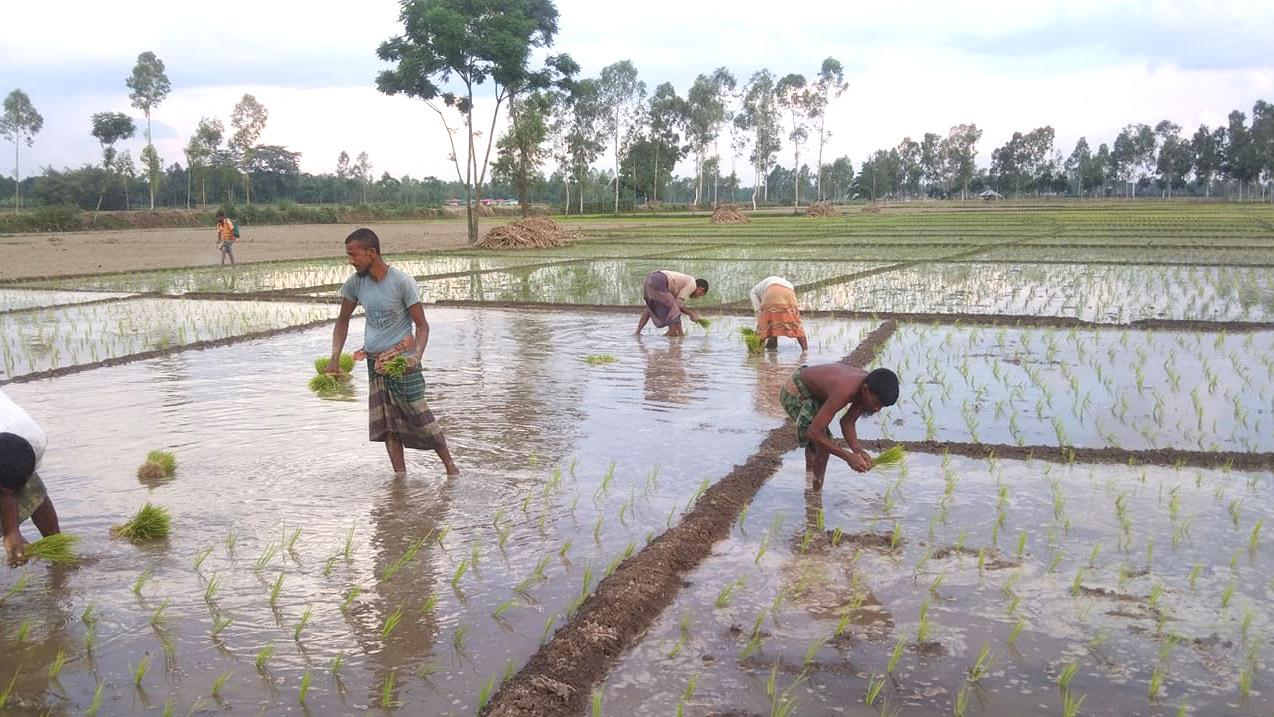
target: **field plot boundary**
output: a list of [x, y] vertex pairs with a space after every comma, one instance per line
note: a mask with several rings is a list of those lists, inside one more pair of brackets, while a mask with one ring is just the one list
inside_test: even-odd
[[[117, 296], [87, 301], [62, 304], [57, 304], [0, 310], [0, 316], [47, 310], [73, 306], [78, 307], [83, 307], [142, 298], [171, 298], [165, 295], [152, 292], [139, 292], [137, 293], [129, 293], [123, 296]], [[37, 288], [32, 288], [33, 291], [62, 291]], [[66, 290], [70, 292], [79, 290]]]
[[946, 454], [978, 459], [1042, 460], [1057, 463], [1108, 464], [1170, 466], [1266, 471], [1274, 470], [1274, 452], [1204, 451], [1171, 448], [1127, 449], [1107, 446], [1097, 447], [991, 444], [949, 441], [901, 441], [889, 439], [863, 440], [862, 443], [881, 449], [898, 444], [909, 452], [941, 455]]
[[[635, 644], [681, 589], [683, 576], [709, 556], [713, 545], [727, 536], [740, 511], [780, 467], [783, 455], [797, 447], [790, 421], [768, 433], [754, 454], [710, 487], [676, 525], [658, 536], [601, 581], [572, 618], [553, 635], [514, 677], [502, 685], [482, 714], [501, 715], [568, 715], [583, 711], [586, 689], [601, 680], [624, 652]], [[858, 366], [868, 365], [898, 327], [888, 320], [871, 332], [842, 362]]]

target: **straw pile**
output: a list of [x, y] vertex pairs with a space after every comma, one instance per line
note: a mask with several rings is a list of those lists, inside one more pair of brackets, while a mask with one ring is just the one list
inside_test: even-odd
[[477, 247], [491, 249], [526, 249], [562, 247], [575, 237], [550, 218], [532, 216], [501, 226], [494, 227], [477, 243]]
[[836, 216], [838, 212], [835, 207], [828, 203], [819, 201], [812, 204], [807, 207], [806, 216], [819, 217]]
[[748, 217], [739, 211], [738, 207], [733, 204], [725, 203], [717, 206], [712, 216], [711, 222], [714, 224], [745, 224], [749, 223]]

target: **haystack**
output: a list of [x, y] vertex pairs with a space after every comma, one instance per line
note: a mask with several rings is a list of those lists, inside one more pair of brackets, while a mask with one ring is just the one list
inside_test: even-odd
[[830, 203], [820, 201], [812, 204], [807, 207], [806, 216], [817, 217], [837, 216], [838, 212]]
[[480, 248], [497, 249], [528, 249], [558, 247], [563, 246], [575, 238], [574, 234], [566, 231], [551, 218], [539, 216], [533, 216], [493, 228], [475, 245]]
[[717, 206], [710, 221], [714, 224], [744, 224], [749, 223], [748, 217], [739, 211], [738, 207], [733, 204], [725, 203]]

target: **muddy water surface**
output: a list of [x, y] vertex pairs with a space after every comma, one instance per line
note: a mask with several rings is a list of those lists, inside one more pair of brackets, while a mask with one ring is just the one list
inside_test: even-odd
[[[419, 714], [472, 714], [486, 681], [522, 664], [548, 629], [563, 622], [573, 599], [601, 578], [609, 564], [667, 525], [704, 483], [728, 472], [780, 421], [777, 388], [801, 359], [793, 345], [766, 357], [748, 358], [737, 336], [738, 320], [722, 320], [679, 341], [631, 334], [636, 317], [432, 309], [426, 376], [431, 404], [445, 426], [464, 475], [448, 482], [433, 454], [410, 453], [408, 479], [393, 479], [381, 447], [366, 442], [366, 382], [358, 367], [348, 400], [320, 400], [306, 389], [313, 357], [328, 350], [330, 331], [324, 328], [5, 388], [46, 427], [52, 442], [42, 470], [66, 531], [81, 537], [82, 566], [56, 569], [38, 563], [0, 572], [4, 614], [0, 674], [12, 679], [18, 714], [88, 710], [100, 685], [104, 714], [133, 713], [171, 701], [184, 713], [196, 705], [275, 714], [299, 709], [303, 681], [309, 680], [304, 704], [315, 714], [382, 709], [387, 683], [390, 705]], [[137, 547], [107, 538], [108, 530], [148, 500], [170, 508], [175, 532], [161, 544]], [[812, 360], [833, 359], [857, 343], [866, 323], [811, 322]], [[150, 448], [171, 449], [180, 463], [175, 479], [139, 482], [135, 469]], [[616, 362], [591, 366], [583, 360], [589, 354], [610, 354]], [[138, 681], [132, 669], [145, 659], [150, 666]], [[357, 346], [362, 329], [356, 322], [348, 346]], [[50, 679], [60, 651], [67, 663]]]

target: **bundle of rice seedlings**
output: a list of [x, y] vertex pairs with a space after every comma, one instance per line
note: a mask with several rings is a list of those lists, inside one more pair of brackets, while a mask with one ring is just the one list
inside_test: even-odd
[[586, 362], [591, 365], [595, 365], [612, 363], [618, 361], [615, 356], [607, 354], [593, 354], [585, 357]]
[[337, 391], [340, 386], [340, 380], [335, 376], [321, 373], [312, 377], [308, 384], [310, 390], [319, 393], [328, 393]]
[[[354, 356], [350, 353], [342, 353], [339, 360], [339, 366], [342, 373], [349, 374], [352, 370], [355, 363]], [[315, 359], [314, 366], [317, 374], [321, 374], [325, 373], [330, 360], [330, 356], [320, 356]]]
[[905, 451], [901, 445], [896, 444], [883, 451], [873, 459], [874, 466], [881, 467], [895, 466], [900, 464], [905, 457]]
[[748, 354], [762, 354], [764, 341], [761, 337], [754, 329], [747, 327], [742, 327], [740, 330], [748, 350]]
[[155, 481], [162, 480], [166, 475], [161, 465], [152, 461], [147, 461], [138, 468], [137, 475], [140, 480], [147, 481]]
[[405, 374], [408, 368], [408, 362], [405, 356], [400, 355], [395, 357], [385, 364], [383, 372], [385, 376], [393, 378], [402, 378]]
[[701, 317], [700, 319], [696, 320], [696, 323], [700, 325], [701, 327], [706, 328], [710, 327], [711, 323], [713, 323], [709, 319]]
[[153, 450], [148, 453], [146, 461], [149, 463], [156, 463], [163, 471], [165, 476], [171, 476], [175, 475], [177, 464], [175, 456], [170, 452], [159, 450]]
[[170, 534], [171, 520], [168, 510], [160, 506], [155, 506], [148, 502], [142, 506], [133, 518], [126, 523], [115, 526], [110, 530], [113, 536], [134, 542], [140, 542], [165, 538]]
[[30, 558], [44, 560], [55, 565], [74, 565], [79, 562], [73, 550], [79, 538], [66, 533], [57, 533], [26, 544], [23, 550], [24, 554]]

